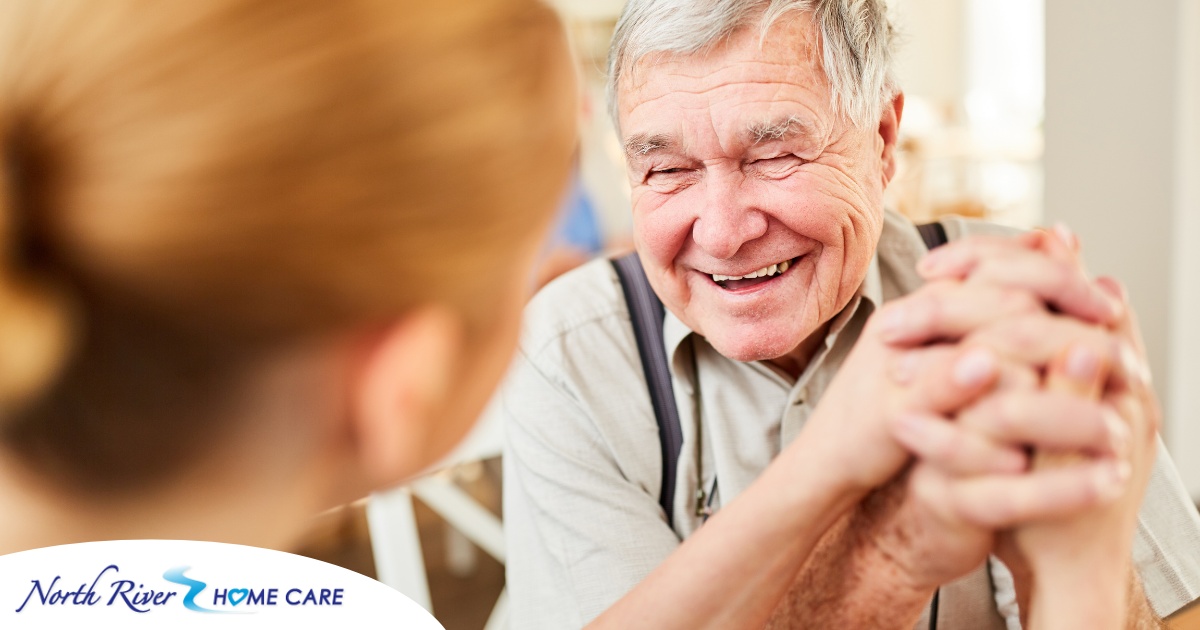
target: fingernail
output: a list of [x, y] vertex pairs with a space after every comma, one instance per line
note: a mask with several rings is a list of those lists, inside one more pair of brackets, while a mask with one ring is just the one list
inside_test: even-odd
[[905, 329], [908, 318], [907, 308], [897, 305], [887, 309], [882, 313], [883, 319], [881, 326], [881, 334], [885, 341], [894, 341], [902, 336], [902, 334]]
[[1066, 247], [1073, 249], [1076, 241], [1074, 234], [1066, 224], [1060, 221], [1055, 223], [1053, 227], [1053, 232]]
[[953, 371], [953, 379], [956, 384], [962, 387], [973, 387], [978, 386], [992, 377], [996, 369], [996, 362], [991, 352], [981, 348], [977, 348], [970, 351], [958, 360]]
[[1132, 468], [1128, 462], [1105, 462], [1100, 468], [1095, 478], [1096, 486], [1100, 499], [1105, 502], [1110, 502], [1121, 496], [1124, 492], [1128, 481], [1132, 473]]
[[1129, 344], [1116, 340], [1116, 353], [1123, 372], [1126, 378], [1135, 386], [1141, 388], [1149, 388], [1152, 384], [1152, 375], [1149, 366]]
[[1100, 293], [1110, 313], [1110, 321], [1114, 322], [1118, 320], [1124, 315], [1125, 305], [1121, 300], [1111, 295], [1106, 291], [1101, 290]]
[[1067, 375], [1076, 380], [1090, 382], [1095, 376], [1099, 367], [1099, 360], [1097, 356], [1090, 348], [1078, 344], [1069, 351], [1065, 367]]

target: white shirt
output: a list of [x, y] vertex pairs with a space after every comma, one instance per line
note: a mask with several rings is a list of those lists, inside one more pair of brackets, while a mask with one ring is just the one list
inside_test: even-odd
[[[714, 506], [729, 502], [751, 484], [802, 428], [875, 306], [916, 289], [922, 283], [913, 268], [926, 249], [911, 222], [889, 211], [877, 251], [861, 289], [833, 322], [825, 344], [795, 383], [762, 362], [738, 362], [725, 358], [668, 311], [664, 324], [664, 337], [684, 439], [678, 468], [672, 531], [658, 503], [662, 473], [658, 431], [621, 288], [609, 261], [592, 262], [550, 284], [529, 304], [517, 362], [502, 391], [502, 406], [506, 432], [504, 514], [508, 546], [507, 583], [514, 628], [577, 629], [600, 614], [643, 579], [700, 525], [695, 499], [698, 490], [710, 491], [714, 477], [720, 480]], [[1162, 445], [1141, 513], [1134, 554], [1148, 597], [1158, 614], [1165, 615], [1200, 596], [1200, 521]], [[1016, 622], [1010, 578], [997, 561], [943, 588], [938, 628], [1003, 628]], [[963, 234], [1004, 231], [995, 225], [952, 218], [942, 221], [951, 240]]]

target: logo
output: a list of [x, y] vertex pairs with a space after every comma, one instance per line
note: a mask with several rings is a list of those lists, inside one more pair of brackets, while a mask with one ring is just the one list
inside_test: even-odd
[[[47, 582], [43, 579], [31, 579], [31, 588], [14, 612], [21, 613], [31, 606], [67, 607], [72, 606], [114, 606], [136, 613], [147, 613], [164, 606], [181, 605], [188, 611], [209, 614], [249, 614], [257, 608], [280, 606], [343, 606], [345, 599], [345, 587], [272, 586], [212, 588], [205, 582], [185, 575], [191, 566], [178, 566], [163, 572], [161, 576], [166, 585], [147, 579], [128, 579], [123, 576], [119, 564], [109, 564], [99, 571], [95, 578], [74, 588], [66, 586], [62, 575], [57, 575]], [[173, 589], [172, 585], [181, 586], [185, 589]]]
[[0, 556], [0, 628], [120, 628], [337, 627], [373, 627], [384, 617], [412, 630], [437, 630], [441, 627], [428, 612], [398, 592], [370, 578], [336, 566], [292, 554], [237, 545], [191, 541], [150, 540], [146, 541], [112, 541], [59, 546]]

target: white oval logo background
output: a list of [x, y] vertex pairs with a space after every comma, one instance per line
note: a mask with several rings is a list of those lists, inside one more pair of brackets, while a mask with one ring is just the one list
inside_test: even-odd
[[444, 630], [428, 612], [396, 590], [350, 570], [294, 554], [240, 545], [194, 541], [145, 540], [92, 542], [44, 548], [0, 556], [0, 628], [322, 628], [340, 630], [348, 627]]

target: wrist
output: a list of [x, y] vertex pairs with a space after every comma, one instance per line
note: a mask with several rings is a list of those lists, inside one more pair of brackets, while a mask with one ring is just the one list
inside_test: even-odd
[[[776, 460], [785, 463], [786, 470], [780, 471], [787, 480], [781, 499], [784, 504], [799, 508], [806, 521], [803, 525], [810, 527], [816, 524], [823, 531], [860, 504], [874, 489], [860, 482], [846, 462], [816, 436], [802, 432]], [[816, 513], [811, 509], [815, 504], [826, 508]]]
[[1044, 590], [1035, 588], [1029, 611], [1022, 615], [1022, 621], [1032, 628], [1045, 629], [1075, 627], [1099, 630], [1125, 628], [1129, 618], [1129, 600], [1123, 595], [1097, 590], [1093, 584], [1077, 583], [1070, 585], [1055, 585]]
[[1033, 618], [1043, 620], [1043, 624], [1035, 627], [1062, 627], [1062, 622], [1070, 620], [1085, 627], [1102, 628], [1112, 620], [1126, 620], [1130, 607], [1131, 585], [1136, 583], [1131, 563], [1104, 561], [1097, 562], [1078, 556], [1071, 561], [1034, 564], [1031, 583], [1030, 609]]
[[869, 494], [855, 509], [851, 519], [851, 561], [860, 567], [863, 573], [878, 576], [878, 582], [897, 593], [899, 599], [926, 603], [942, 582], [922, 569], [930, 559], [917, 557], [913, 546], [914, 534], [907, 530], [908, 519], [897, 513], [907, 508], [902, 493], [884, 489]]
[[799, 575], [797, 592], [803, 593], [794, 609], [794, 618], [806, 620], [804, 627], [843, 627], [912, 628], [928, 605], [935, 589], [917, 589], [892, 560], [870, 541], [870, 532], [865, 531], [860, 508], [845, 515], [831, 528]]

